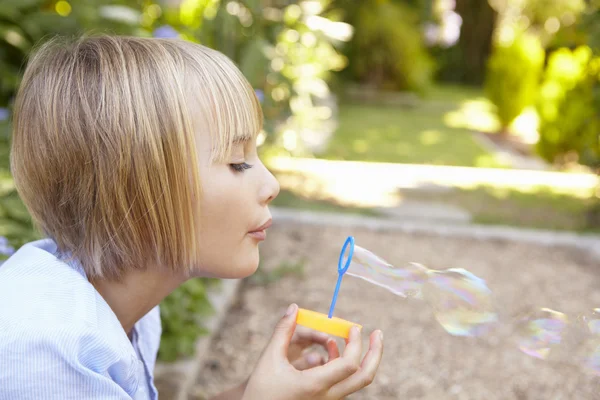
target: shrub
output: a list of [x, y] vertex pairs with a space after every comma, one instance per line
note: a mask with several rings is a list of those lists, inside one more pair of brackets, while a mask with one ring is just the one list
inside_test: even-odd
[[540, 117], [540, 137], [537, 147], [538, 153], [546, 160], [559, 164], [565, 164], [570, 161], [576, 161], [589, 166], [598, 167], [600, 160], [600, 150], [598, 140], [600, 129], [600, 57], [593, 57], [592, 50], [586, 46], [581, 46], [573, 50], [565, 48], [560, 49], [551, 54], [540, 91], [540, 96], [537, 106], [538, 113]]
[[159, 350], [158, 357], [161, 361], [173, 361], [182, 356], [190, 356], [194, 354], [197, 337], [209, 333], [203, 323], [206, 317], [213, 313], [213, 308], [207, 296], [207, 289], [216, 284], [219, 280], [195, 278], [187, 281], [164, 299], [160, 306], [162, 325], [161, 345]]
[[495, 105], [497, 115], [502, 125], [503, 132], [507, 132], [509, 126], [527, 107], [533, 105], [535, 101], [544, 64], [545, 54], [540, 42], [536, 37], [525, 33], [516, 36], [513, 41], [507, 43], [501, 42], [497, 43], [488, 62], [485, 83], [485, 92], [490, 101]]
[[345, 50], [349, 60], [349, 67], [346, 73], [348, 78], [380, 89], [422, 91], [427, 89], [431, 82], [434, 71], [434, 63], [425, 47], [419, 24], [418, 13], [411, 6], [395, 1], [384, 0], [352, 1], [337, 0], [332, 6], [344, 14], [344, 20], [354, 26], [353, 37]]

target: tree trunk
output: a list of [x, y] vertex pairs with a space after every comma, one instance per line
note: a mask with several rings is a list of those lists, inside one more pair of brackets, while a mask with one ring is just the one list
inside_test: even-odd
[[460, 81], [471, 84], [481, 84], [484, 79], [486, 67], [486, 62], [491, 52], [494, 31], [496, 26], [497, 18], [497, 13], [489, 4], [487, 0], [456, 0], [456, 6], [455, 11], [461, 16], [462, 22], [461, 33], [458, 45], [461, 54], [462, 70]]

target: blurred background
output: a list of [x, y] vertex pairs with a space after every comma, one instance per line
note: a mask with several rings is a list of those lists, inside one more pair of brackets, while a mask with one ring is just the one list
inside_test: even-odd
[[[0, 0], [0, 257], [6, 258], [24, 243], [39, 237], [16, 193], [9, 169], [10, 125], [13, 99], [32, 46], [56, 34], [71, 36], [97, 32], [190, 40], [217, 49], [233, 59], [253, 86], [265, 113], [265, 126], [259, 137], [259, 153], [281, 183], [282, 191], [274, 203], [276, 207], [431, 224], [504, 226], [555, 232], [574, 232], [594, 237], [600, 229], [599, 175], [600, 161], [600, 0], [121, 0]], [[165, 332], [160, 357], [167, 362], [192, 353], [197, 336], [206, 332], [201, 323], [213, 308], [205, 296], [214, 281], [198, 280], [186, 284], [164, 301], [163, 314]]]

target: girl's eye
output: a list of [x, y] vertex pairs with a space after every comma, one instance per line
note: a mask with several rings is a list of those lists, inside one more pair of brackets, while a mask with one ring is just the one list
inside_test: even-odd
[[241, 163], [235, 163], [229, 164], [232, 169], [237, 172], [242, 172], [245, 170], [252, 168], [252, 165], [250, 165], [245, 162]]

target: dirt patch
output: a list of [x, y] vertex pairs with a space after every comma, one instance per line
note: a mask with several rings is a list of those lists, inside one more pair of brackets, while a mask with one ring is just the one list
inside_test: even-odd
[[[432, 268], [464, 267], [487, 281], [494, 294], [503, 320], [508, 322], [520, 312], [532, 306], [548, 307], [576, 316], [600, 304], [600, 274], [595, 260], [580, 251], [566, 248], [551, 248], [511, 242], [442, 237], [419, 234], [377, 233], [365, 230], [348, 231], [333, 227], [326, 228], [297, 225], [275, 226], [261, 251], [263, 273], [277, 269], [284, 262], [293, 263], [304, 260], [304, 275], [290, 274], [275, 280], [246, 280], [237, 301], [212, 345], [192, 397], [202, 399], [240, 382], [248, 376], [270, 336], [273, 327], [290, 303], [295, 302], [303, 307], [327, 313], [336, 278], [336, 263], [341, 246], [349, 233], [355, 236], [357, 244], [374, 252], [392, 263], [420, 262]], [[426, 304], [415, 300], [405, 300], [366, 282], [347, 276], [344, 280], [336, 308], [336, 315], [363, 324], [367, 333], [377, 328], [383, 329], [386, 338], [384, 356], [375, 383], [350, 398], [357, 400], [376, 399], [487, 399], [594, 399], [600, 392], [600, 379], [583, 373], [573, 365], [534, 359], [520, 352], [508, 334], [511, 324], [506, 324], [496, 332], [485, 337], [467, 339], [450, 336], [437, 324]]]

